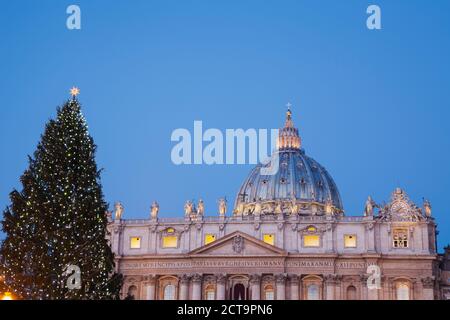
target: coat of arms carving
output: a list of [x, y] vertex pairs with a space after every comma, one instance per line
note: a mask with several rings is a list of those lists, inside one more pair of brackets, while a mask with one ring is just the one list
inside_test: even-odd
[[244, 239], [242, 236], [238, 235], [237, 236], [233, 238], [232, 248], [234, 252], [239, 253], [241, 253], [244, 248]]

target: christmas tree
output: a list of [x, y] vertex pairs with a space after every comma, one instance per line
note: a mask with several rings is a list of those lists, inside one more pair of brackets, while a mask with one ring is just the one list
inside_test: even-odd
[[6, 237], [1, 246], [2, 266], [5, 278], [5, 283], [15, 295], [25, 299], [113, 299], [118, 298], [122, 280], [121, 275], [114, 273], [114, 258], [107, 239], [107, 213], [108, 206], [104, 199], [100, 182], [100, 174], [95, 161], [96, 148], [77, 100], [78, 89], [71, 90], [72, 96], [57, 112], [57, 118], [48, 122], [33, 157], [29, 157], [29, 167], [21, 177], [22, 191], [13, 190], [10, 195], [11, 204], [5, 210], [2, 224]]

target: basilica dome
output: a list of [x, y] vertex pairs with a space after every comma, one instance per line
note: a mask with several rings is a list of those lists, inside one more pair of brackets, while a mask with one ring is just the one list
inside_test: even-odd
[[301, 148], [301, 139], [298, 133], [298, 129], [293, 126], [292, 113], [288, 108], [285, 126], [279, 130], [279, 135], [277, 141], [277, 147], [267, 164], [260, 164], [255, 167], [243, 183], [236, 197], [234, 215], [246, 215], [277, 214], [281, 213], [307, 215], [334, 215], [343, 214], [343, 207], [339, 192], [333, 179], [326, 169], [313, 159], [305, 154], [305, 150]]

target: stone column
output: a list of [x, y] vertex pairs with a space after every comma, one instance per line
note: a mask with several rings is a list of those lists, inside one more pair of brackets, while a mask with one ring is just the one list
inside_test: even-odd
[[276, 299], [279, 300], [285, 300], [285, 293], [286, 289], [285, 286], [287, 275], [283, 273], [284, 274], [278, 274], [275, 276], [276, 282]]
[[182, 274], [180, 278], [180, 287], [179, 300], [189, 300], [189, 284], [190, 276], [186, 274]]
[[434, 300], [434, 278], [432, 277], [421, 278], [423, 289], [422, 300]]
[[201, 287], [202, 277], [203, 276], [199, 274], [195, 274], [192, 278], [193, 291], [192, 292], [192, 300], [201, 300], [202, 296]]
[[336, 294], [335, 296], [336, 291], [337, 279], [337, 275], [333, 274], [329, 274], [324, 276], [325, 282], [325, 300], [336, 300]]
[[157, 276], [155, 275], [151, 275], [147, 277], [146, 280], [145, 286], [146, 290], [145, 294], [146, 300], [155, 300], [155, 296], [156, 292], [155, 293], [156, 286], [156, 282]]
[[217, 295], [216, 300], [226, 300], [226, 282], [227, 278], [226, 274], [218, 274], [216, 277], [216, 287]]
[[290, 283], [290, 299], [293, 300], [299, 300], [299, 279], [298, 275], [294, 274], [290, 274], [292, 275], [289, 275]]
[[261, 279], [261, 276], [257, 274], [252, 274], [250, 277], [251, 295], [251, 300], [259, 300], [261, 299], [260, 295], [261, 289], [260, 283]]
[[360, 280], [361, 296], [361, 300], [368, 300], [368, 289], [367, 285], [368, 275], [366, 274], [361, 274], [360, 276]]

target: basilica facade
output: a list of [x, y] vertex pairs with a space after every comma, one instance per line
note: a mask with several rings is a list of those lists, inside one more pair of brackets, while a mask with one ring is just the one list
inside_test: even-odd
[[399, 188], [395, 189], [385, 203], [377, 204], [369, 197], [366, 202], [364, 214], [360, 216], [346, 216], [337, 186], [326, 169], [305, 153], [298, 131], [293, 124], [291, 111], [288, 110], [284, 127], [280, 129], [276, 150], [268, 164], [255, 166], [238, 190], [234, 207], [229, 209], [225, 198], [219, 201], [217, 214], [206, 217], [203, 202], [195, 204], [188, 201], [184, 208], [184, 216], [177, 218], [159, 218], [159, 205], [154, 201], [148, 220], [123, 219], [123, 206], [117, 202], [113, 219], [111, 213], [109, 222], [110, 241], [116, 260], [116, 270], [124, 275], [122, 298], [149, 300], [339, 300], [355, 300], [359, 299], [386, 300], [438, 299], [440, 288], [436, 276], [440, 267], [436, 247], [436, 227], [429, 202], [425, 200], [421, 209], [409, 199], [405, 191]]

